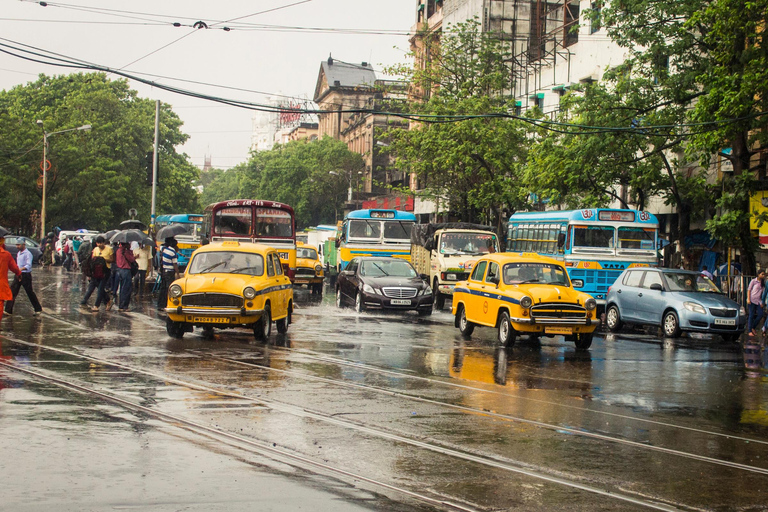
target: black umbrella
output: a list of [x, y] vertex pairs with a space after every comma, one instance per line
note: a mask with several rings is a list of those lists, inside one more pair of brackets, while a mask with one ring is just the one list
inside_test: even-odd
[[144, 230], [147, 226], [139, 220], [132, 219], [121, 222], [119, 226], [121, 230], [131, 229], [135, 229]]
[[102, 234], [101, 237], [102, 235], [109, 244], [111, 238], [121, 230], [114, 229], [116, 230], [111, 230], [107, 232]]
[[136, 242], [140, 243], [149, 240], [151, 243], [151, 239], [146, 234], [136, 229], [121, 230], [111, 237], [110, 242], [113, 243], [127, 243]]
[[175, 237], [176, 235], [185, 234], [187, 233], [187, 227], [182, 224], [175, 223], [177, 224], [171, 224], [162, 228], [157, 232], [156, 236], [156, 240], [163, 242], [167, 237]]
[[0, 226], [0, 238], [3, 238], [10, 232], [4, 228]]

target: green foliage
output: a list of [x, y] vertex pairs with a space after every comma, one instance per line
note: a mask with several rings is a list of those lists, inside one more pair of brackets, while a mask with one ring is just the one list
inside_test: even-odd
[[355, 177], [364, 165], [361, 155], [351, 152], [343, 142], [326, 137], [315, 141], [299, 140], [276, 146], [273, 150], [254, 153], [248, 162], [227, 171], [213, 171], [213, 175], [203, 177], [208, 182], [202, 194], [204, 205], [229, 199], [244, 198], [269, 200], [283, 202], [295, 208], [298, 229], [325, 223], [333, 223], [340, 217], [346, 197], [350, 174]]
[[[36, 82], [0, 92], [0, 170], [0, 219], [10, 227], [32, 233], [35, 227], [29, 221], [31, 211], [40, 209], [41, 192], [36, 185], [42, 153], [42, 132], [35, 120], [43, 120], [46, 132], [51, 133], [90, 124], [91, 130], [54, 134], [49, 137], [48, 159], [52, 162], [47, 199], [47, 227], [109, 229], [126, 219], [130, 208], [136, 208], [141, 219], [149, 221], [151, 188], [147, 183], [145, 155], [153, 149], [155, 105], [151, 100], [139, 98], [124, 80], [109, 80], [102, 72], [51, 77], [41, 75]], [[160, 139], [160, 173], [158, 191], [158, 211], [195, 211], [199, 209], [197, 194], [190, 184], [197, 178], [197, 169], [173, 149], [188, 138], [180, 130], [182, 122], [165, 103], [161, 108]]]
[[[422, 34], [426, 53], [432, 56], [430, 64], [423, 69], [400, 67], [389, 69], [390, 73], [406, 74], [423, 97], [407, 106], [410, 112], [436, 117], [406, 129], [393, 129], [388, 132], [391, 142], [389, 152], [395, 156], [396, 167], [415, 173], [421, 185], [420, 194], [436, 200], [443, 205], [448, 204], [453, 214], [463, 220], [493, 222], [520, 208], [526, 204], [527, 192], [521, 186], [521, 170], [530, 142], [526, 124], [501, 117], [515, 108], [507, 90], [511, 58], [509, 45], [495, 34], [481, 31], [479, 21], [473, 20], [452, 27], [443, 33], [439, 41], [428, 34]], [[471, 117], [460, 122], [446, 122], [444, 116], [470, 116], [490, 113], [500, 114], [499, 118]]]

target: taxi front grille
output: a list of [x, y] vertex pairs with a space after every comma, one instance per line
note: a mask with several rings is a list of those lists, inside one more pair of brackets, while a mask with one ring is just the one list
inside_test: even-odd
[[243, 307], [243, 297], [237, 295], [218, 293], [197, 293], [195, 294], [187, 294], [182, 297], [182, 306], [193, 307]]
[[296, 269], [296, 277], [314, 277], [315, 275], [315, 270], [312, 268], [300, 267]]
[[570, 304], [548, 303], [538, 304], [531, 307], [531, 318], [561, 318], [565, 319], [586, 318], [586, 308], [582, 306]]
[[389, 298], [401, 299], [412, 298], [416, 297], [417, 293], [417, 288], [387, 287], [383, 287], [382, 290], [385, 296]]

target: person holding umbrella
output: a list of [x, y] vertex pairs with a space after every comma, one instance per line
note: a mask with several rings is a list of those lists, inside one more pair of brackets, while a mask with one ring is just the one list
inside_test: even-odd
[[119, 296], [118, 309], [121, 313], [127, 311], [129, 306], [132, 292], [132, 267], [136, 262], [133, 252], [129, 248], [129, 242], [121, 242], [116, 253], [117, 278], [119, 285]]
[[176, 249], [176, 241], [174, 237], [167, 237], [160, 251], [160, 260], [161, 284], [158, 296], [157, 310], [163, 310], [167, 305], [167, 292], [170, 285], [173, 281], [179, 277], [178, 256]]
[[13, 300], [13, 294], [10, 288], [7, 275], [9, 270], [13, 272], [17, 278], [21, 279], [21, 272], [13, 257], [9, 252], [5, 250], [5, 237], [8, 232], [4, 229], [0, 227], [0, 320], [2, 320], [5, 300]]

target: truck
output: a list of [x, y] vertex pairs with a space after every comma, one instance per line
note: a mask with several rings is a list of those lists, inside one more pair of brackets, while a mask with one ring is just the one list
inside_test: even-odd
[[419, 274], [428, 275], [433, 291], [435, 309], [444, 309], [446, 298], [452, 297], [455, 283], [468, 279], [472, 261], [481, 255], [499, 251], [499, 240], [492, 227], [472, 223], [454, 222], [452, 223], [434, 223], [414, 225], [411, 232], [411, 263]]

